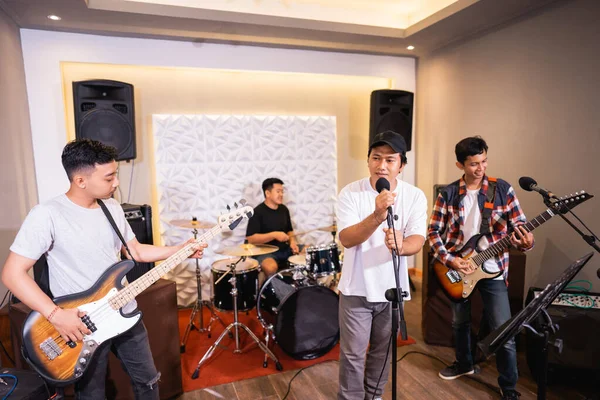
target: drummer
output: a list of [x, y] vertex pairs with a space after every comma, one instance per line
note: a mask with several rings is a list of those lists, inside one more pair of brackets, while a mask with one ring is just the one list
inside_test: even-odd
[[255, 207], [253, 216], [249, 220], [246, 235], [247, 242], [254, 245], [263, 244], [267, 244], [277, 246], [278, 250], [272, 253], [253, 257], [260, 263], [263, 272], [267, 277], [276, 273], [279, 268], [283, 269], [286, 268], [288, 258], [293, 254], [298, 254], [299, 250], [295, 237], [293, 235], [293, 229], [288, 208], [283, 204], [284, 182], [277, 178], [267, 178], [262, 184], [262, 188], [265, 198], [264, 202]]

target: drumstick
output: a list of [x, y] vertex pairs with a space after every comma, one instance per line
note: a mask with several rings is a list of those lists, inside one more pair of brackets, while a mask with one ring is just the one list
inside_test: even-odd
[[320, 228], [315, 228], [313, 229], [301, 232], [295, 233], [295, 232], [288, 236], [290, 237], [294, 237], [304, 235], [310, 233], [319, 229]]
[[[328, 229], [331, 227], [318, 227], [320, 228], [315, 228], [305, 231], [297, 233], [293, 233], [290, 235], [288, 236], [293, 237], [298, 236], [310, 233], [314, 231], [317, 231], [322, 230], [325, 232], [331, 232], [324, 229]], [[334, 232], [336, 228], [334, 225]]]

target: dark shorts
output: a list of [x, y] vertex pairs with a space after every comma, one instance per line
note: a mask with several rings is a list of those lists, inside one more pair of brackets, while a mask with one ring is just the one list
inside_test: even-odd
[[279, 250], [273, 253], [266, 254], [252, 257], [260, 263], [264, 260], [268, 258], [274, 259], [277, 262], [279, 270], [288, 268], [288, 264], [287, 260], [293, 254], [291, 248], [287, 247], [289, 248]]

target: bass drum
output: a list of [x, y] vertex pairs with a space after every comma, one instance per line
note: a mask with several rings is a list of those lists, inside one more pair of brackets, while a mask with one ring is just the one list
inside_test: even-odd
[[339, 339], [339, 328], [338, 313], [339, 297], [334, 291], [322, 286], [314, 285], [308, 280], [299, 281], [292, 279], [291, 273], [295, 269], [288, 269], [270, 277], [261, 288], [257, 305], [257, 313], [259, 320], [265, 328], [272, 326], [275, 341], [285, 353], [297, 360], [309, 360], [325, 355], [336, 345]]

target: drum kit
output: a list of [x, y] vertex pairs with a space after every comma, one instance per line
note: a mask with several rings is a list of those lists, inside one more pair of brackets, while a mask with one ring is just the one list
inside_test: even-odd
[[[305, 254], [292, 255], [288, 260], [289, 267], [269, 277], [259, 286], [260, 264], [252, 257], [272, 253], [278, 250], [278, 246], [245, 244], [225, 248], [216, 252], [231, 258], [216, 261], [211, 265], [213, 295], [210, 302], [203, 301], [201, 295], [200, 269], [196, 259], [196, 274], [198, 289], [198, 298], [195, 304], [181, 344], [181, 351], [185, 352], [185, 344], [191, 330], [195, 328], [200, 332], [207, 332], [210, 339], [211, 325], [215, 322], [222, 324], [225, 329], [198, 363], [191, 378], [198, 378], [200, 368], [212, 355], [226, 334], [235, 339], [234, 353], [241, 353], [239, 335], [240, 329], [244, 329], [265, 354], [263, 367], [267, 367], [269, 357], [273, 360], [278, 371], [282, 369], [281, 363], [269, 348], [269, 341], [274, 341], [283, 351], [294, 359], [307, 360], [319, 357], [330, 351], [339, 340], [338, 305], [339, 299], [335, 290], [342, 263], [337, 245], [335, 241], [330, 244], [306, 247]], [[238, 320], [238, 311], [247, 312], [256, 306], [258, 322], [264, 327], [264, 341], [260, 340], [249, 328]], [[190, 221], [184, 220], [171, 221], [171, 224], [185, 228], [191, 228], [195, 239], [199, 229], [210, 228], [210, 224], [199, 222], [195, 218]], [[233, 312], [234, 321], [226, 327], [217, 312]], [[210, 311], [211, 318], [206, 329], [202, 323], [202, 307], [207, 307]], [[317, 230], [331, 232], [335, 240], [336, 228], [335, 224]], [[201, 317], [198, 327], [194, 321], [196, 313]], [[303, 235], [309, 231], [295, 234], [295, 236]]]

